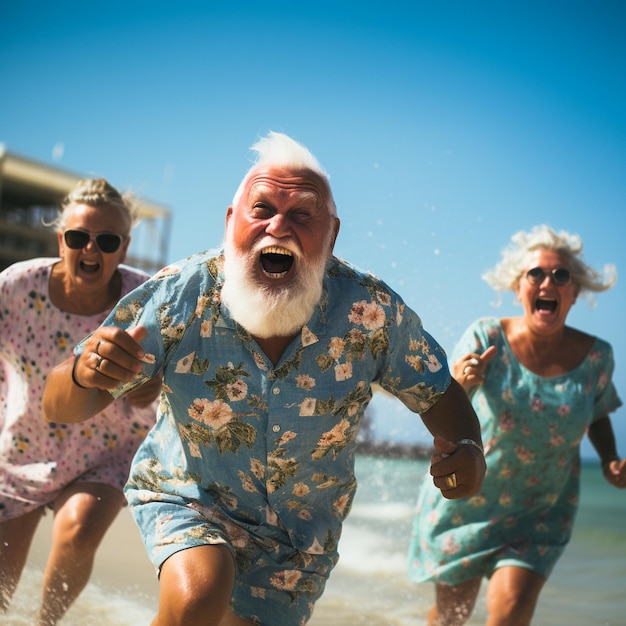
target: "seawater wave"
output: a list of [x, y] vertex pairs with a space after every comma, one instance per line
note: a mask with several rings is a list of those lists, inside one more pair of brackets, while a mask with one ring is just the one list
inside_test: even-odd
[[[146, 597], [139, 599], [140, 593], [134, 596], [130, 588], [114, 591], [94, 583], [90, 583], [60, 623], [64, 626], [134, 626], [149, 625], [155, 614], [151, 599]], [[36, 622], [43, 574], [41, 570], [28, 567], [23, 574], [9, 614], [0, 618], [1, 626], [33, 626]]]
[[[433, 600], [433, 584], [414, 585], [407, 580], [408, 544], [417, 492], [424, 479], [428, 480], [428, 462], [357, 456], [356, 469], [359, 487], [339, 545], [340, 559], [317, 606], [309, 626], [424, 626], [425, 615]], [[534, 626], [625, 626], [626, 602], [623, 591], [626, 569], [626, 491], [618, 491], [605, 482], [597, 465], [587, 463], [583, 469], [581, 504], [573, 539], [545, 587], [533, 622]], [[91, 582], [59, 626], [148, 626], [155, 613], [157, 598], [157, 584], [128, 512], [124, 515], [108, 535], [98, 554], [98, 561], [108, 560], [105, 568], [97, 567]], [[23, 576], [10, 614], [0, 618], [2, 626], [33, 626], [39, 600], [42, 574], [39, 566], [30, 564]], [[484, 585], [469, 626], [485, 625]]]

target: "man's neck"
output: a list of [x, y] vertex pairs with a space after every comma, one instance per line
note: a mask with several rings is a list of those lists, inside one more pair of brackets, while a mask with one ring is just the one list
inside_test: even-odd
[[293, 335], [284, 337], [278, 337], [260, 338], [255, 336], [254, 338], [265, 354], [270, 360], [275, 367], [277, 365], [287, 347], [297, 335], [297, 333]]

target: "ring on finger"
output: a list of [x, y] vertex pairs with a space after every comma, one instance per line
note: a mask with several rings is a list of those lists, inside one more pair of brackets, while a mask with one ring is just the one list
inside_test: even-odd
[[101, 371], [101, 365], [104, 359], [103, 357], [97, 354], [98, 358], [95, 368], [96, 370]]
[[479, 360], [475, 358], [472, 358], [468, 360], [467, 364], [464, 368], [463, 370], [463, 374], [466, 375], [471, 371], [472, 367], [477, 367], [479, 364]]
[[95, 355], [96, 353], [99, 357], [100, 355], [99, 350], [100, 346], [103, 342], [102, 340], [99, 340], [96, 346], [95, 351]]
[[445, 477], [445, 482], [446, 486], [450, 489], [453, 489], [457, 487], [457, 482], [456, 473], [451, 473], [451, 474]]

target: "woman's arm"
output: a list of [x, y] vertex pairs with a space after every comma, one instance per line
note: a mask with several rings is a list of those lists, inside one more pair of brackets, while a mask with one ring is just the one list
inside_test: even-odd
[[626, 459], [621, 460], [617, 452], [616, 443], [611, 421], [608, 415], [593, 422], [588, 428], [587, 433], [590, 440], [600, 459], [603, 474], [608, 482], [619, 488], [626, 488]]
[[495, 346], [490, 346], [481, 354], [474, 352], [466, 354], [453, 365], [452, 372], [455, 379], [462, 385], [466, 392], [470, 392], [475, 386], [483, 383], [485, 370], [490, 361], [497, 355], [497, 349]]
[[115, 399], [108, 390], [115, 389], [122, 382], [130, 382], [142, 371], [145, 352], [139, 343], [146, 335], [146, 330], [142, 328], [135, 328], [128, 332], [114, 326], [103, 326], [98, 329], [85, 341], [82, 353], [65, 361], [54, 368], [48, 375], [42, 399], [44, 415], [48, 421], [60, 423], [74, 423], [86, 420], [105, 409]]
[[[71, 357], [51, 370], [47, 378], [42, 399], [43, 411], [47, 421], [58, 423], [74, 423], [86, 420], [105, 409], [114, 399], [108, 391], [95, 388], [87, 388], [74, 381], [72, 373], [75, 368], [75, 357]], [[77, 367], [81, 358], [85, 361], [88, 357], [83, 354], [76, 362]]]

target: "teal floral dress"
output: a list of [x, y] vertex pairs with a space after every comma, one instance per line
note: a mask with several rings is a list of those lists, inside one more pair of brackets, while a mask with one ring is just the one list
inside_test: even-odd
[[453, 362], [470, 352], [482, 353], [490, 346], [497, 346], [497, 354], [487, 367], [484, 383], [473, 392], [472, 403], [481, 423], [488, 472], [480, 492], [466, 500], [446, 500], [427, 479], [420, 494], [414, 524], [409, 557], [409, 576], [415, 582], [432, 581], [456, 585], [483, 575], [489, 576], [498, 566], [513, 565], [527, 568], [547, 577], [569, 541], [578, 506], [580, 469], [580, 443], [589, 424], [622, 405], [612, 382], [614, 364], [611, 345], [596, 337], [587, 357], [572, 371], [557, 377], [545, 378], [532, 373], [517, 361], [496, 318], [477, 320], [466, 332], [453, 352]]

